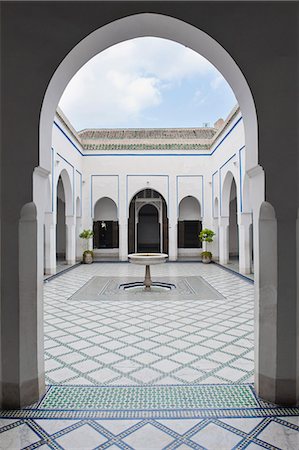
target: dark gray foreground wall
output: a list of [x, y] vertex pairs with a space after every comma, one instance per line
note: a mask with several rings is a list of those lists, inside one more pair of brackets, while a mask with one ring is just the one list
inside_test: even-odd
[[[294, 342], [296, 311], [296, 219], [298, 203], [298, 106], [299, 102], [298, 85], [298, 3], [290, 2], [219, 2], [108, 2], [77, 2], [2, 2], [1, 22], [2, 60], [1, 66], [2, 126], [1, 149], [1, 196], [2, 212], [1, 245], [1, 292], [2, 380], [5, 391], [4, 405], [13, 405], [9, 397], [18, 396], [18, 388], [21, 384], [20, 365], [20, 340], [18, 262], [18, 223], [21, 207], [32, 200], [32, 173], [34, 166], [38, 166], [38, 134], [40, 109], [47, 85], [60, 62], [74, 46], [88, 34], [105, 24], [122, 17], [141, 12], [153, 12], [172, 16], [187, 22], [205, 31], [220, 43], [233, 57], [245, 75], [253, 94], [256, 103], [259, 127], [259, 162], [266, 172], [266, 199], [274, 206], [278, 222], [278, 250], [279, 254], [278, 295], [282, 300], [277, 310], [282, 319], [277, 332], [285, 337], [279, 341], [281, 360], [278, 365], [287, 369], [279, 375], [285, 384], [288, 379], [295, 379], [288, 374], [295, 371], [296, 349]], [[15, 405], [22, 403], [15, 400]]]

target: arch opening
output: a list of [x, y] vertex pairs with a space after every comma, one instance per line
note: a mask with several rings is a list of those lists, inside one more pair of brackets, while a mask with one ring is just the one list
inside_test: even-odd
[[56, 265], [60, 265], [66, 261], [66, 198], [64, 184], [60, 175], [57, 182], [56, 217]]
[[189, 257], [196, 256], [198, 257], [199, 252], [198, 249], [202, 248], [202, 244], [199, 238], [199, 234], [202, 229], [202, 225], [201, 208], [200, 202], [193, 196], [190, 195], [185, 197], [181, 200], [179, 204], [178, 225], [178, 252], [180, 259], [184, 259]]
[[116, 20], [96, 30], [86, 37], [75, 46], [60, 64], [49, 83], [42, 106], [40, 122], [40, 165], [50, 170], [50, 159], [48, 150], [51, 146], [51, 129], [58, 103], [68, 83], [78, 70], [95, 55], [117, 43], [139, 37], [152, 36], [172, 40], [188, 47], [200, 54], [213, 64], [225, 78], [234, 92], [243, 115], [244, 121], [246, 144], [251, 150], [246, 153], [246, 170], [255, 167], [258, 163], [258, 148], [257, 117], [253, 97], [245, 78], [237, 64], [225, 49], [214, 39], [205, 32], [182, 21], [165, 15], [150, 13], [141, 13]]
[[143, 189], [136, 194], [132, 199], [129, 206], [128, 233], [128, 249], [129, 253], [143, 252], [168, 253], [168, 224], [167, 207], [165, 199], [158, 191], [151, 189]]
[[[205, 57], [221, 72], [231, 86], [236, 96], [242, 112], [245, 131], [245, 139], [250, 152], [246, 153], [245, 171], [257, 166], [257, 122], [253, 98], [244, 76], [235, 62], [225, 50], [212, 38], [205, 33], [179, 20], [156, 14], [141, 14], [121, 19], [105, 26], [92, 33], [80, 42], [67, 56], [62, 62], [55, 73], [49, 84], [42, 107], [40, 125], [40, 165], [46, 168], [50, 168], [50, 162], [48, 156], [50, 144], [51, 129], [56, 108], [63, 91], [74, 74], [91, 58], [103, 50], [119, 42], [142, 36], [154, 36], [176, 41], [191, 48]], [[153, 225], [159, 225], [159, 251], [168, 253], [168, 239], [169, 231], [167, 205], [165, 199], [157, 192], [158, 196], [146, 197], [149, 189], [145, 189], [135, 195], [129, 205], [128, 230], [128, 252], [145, 251], [143, 245], [149, 246], [152, 242], [140, 240], [140, 231], [137, 227], [142, 224]], [[237, 199], [232, 199], [235, 203], [230, 202], [230, 193], [227, 205], [227, 218], [234, 214], [231, 210], [236, 212], [237, 218]], [[93, 218], [102, 224], [101, 209], [95, 205]], [[201, 222], [201, 205], [194, 205], [194, 212], [196, 209], [196, 221]], [[184, 205], [181, 205], [180, 217], [185, 218]], [[140, 200], [146, 203], [143, 207], [138, 204]], [[153, 204], [160, 201], [160, 209]], [[192, 220], [189, 215], [185, 220]], [[220, 199], [220, 215], [221, 213], [221, 197]]]
[[239, 257], [239, 242], [238, 219], [237, 195], [236, 183], [233, 177], [231, 184], [230, 192], [229, 207], [229, 258], [231, 262], [238, 261]]
[[119, 242], [119, 233], [118, 210], [116, 203], [110, 197], [103, 197], [95, 202], [93, 220], [93, 230], [94, 234], [93, 241], [93, 248], [97, 259], [101, 259], [101, 257], [114, 257], [118, 256]]

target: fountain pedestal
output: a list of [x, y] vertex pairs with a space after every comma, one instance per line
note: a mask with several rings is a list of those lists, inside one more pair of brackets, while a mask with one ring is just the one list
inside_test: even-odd
[[145, 274], [144, 284], [145, 286], [145, 290], [150, 290], [151, 288], [152, 283], [150, 269], [150, 265], [146, 265]]
[[168, 283], [159, 283], [157, 282], [153, 283], [151, 279], [150, 266], [158, 264], [165, 263], [169, 255], [162, 253], [135, 253], [128, 255], [129, 261], [134, 264], [145, 265], [145, 277], [143, 283], [132, 283], [126, 288], [135, 287], [138, 285], [143, 285], [145, 291], [150, 291], [152, 286], [159, 286], [168, 289], [172, 289], [174, 285], [168, 285]]

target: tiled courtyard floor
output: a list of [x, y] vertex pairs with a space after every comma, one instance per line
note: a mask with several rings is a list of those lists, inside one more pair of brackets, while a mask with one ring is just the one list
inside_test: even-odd
[[187, 276], [201, 276], [226, 298], [219, 300], [188, 300], [188, 294], [179, 301], [171, 301], [151, 300], [151, 295], [126, 301], [107, 300], [100, 302], [68, 301], [68, 298], [93, 276], [124, 278], [129, 275], [139, 277], [143, 275], [144, 267], [125, 264], [95, 264], [91, 266], [82, 266], [71, 271], [45, 285], [45, 347], [47, 380], [48, 384], [82, 384], [86, 385], [101, 384], [123, 385], [138, 384], [153, 384], [253, 382], [253, 285], [213, 265], [187, 263], [175, 264], [169, 263], [152, 268], [152, 277]]
[[261, 448], [294, 450], [299, 448], [299, 409], [279, 408], [257, 400], [252, 388], [253, 374], [253, 284], [216, 266], [191, 263], [169, 263], [152, 268], [152, 278], [201, 277], [222, 295], [216, 300], [195, 300], [188, 290], [176, 299], [132, 294], [132, 298], [118, 298], [100, 295], [98, 301], [84, 301], [69, 299], [73, 294], [94, 276], [121, 279], [131, 276], [138, 278], [143, 276], [143, 267], [120, 263], [95, 264], [77, 267], [45, 284], [45, 347], [47, 392], [41, 402], [21, 411], [3, 411], [0, 420], [0, 449], [120, 449], [152, 450], [165, 449], [209, 449], [219, 450], [247, 448], [253, 450]]

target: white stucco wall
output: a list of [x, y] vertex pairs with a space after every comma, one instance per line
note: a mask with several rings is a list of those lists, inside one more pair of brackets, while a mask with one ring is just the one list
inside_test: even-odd
[[[217, 233], [212, 251], [218, 254], [218, 225], [222, 216], [229, 217], [229, 203], [226, 202], [228, 185], [228, 179], [231, 173], [236, 182], [238, 217], [242, 213], [244, 203], [248, 212], [248, 198], [243, 199], [245, 168], [245, 148], [244, 131], [241, 113], [239, 110], [215, 141], [210, 152], [204, 151], [139, 151], [84, 151], [59, 116], [55, 117], [52, 140], [52, 195], [56, 198], [56, 184], [62, 169], [67, 172], [71, 184], [73, 204], [66, 214], [74, 214], [81, 217], [76, 210], [77, 203], [82, 209], [81, 228], [92, 228], [93, 219], [99, 217], [98, 209], [95, 214], [95, 204], [104, 197], [115, 202], [116, 209], [111, 216], [111, 220], [118, 220], [120, 227], [120, 257], [126, 260], [127, 248], [127, 227], [129, 203], [136, 193], [147, 188], [157, 190], [166, 200], [169, 223], [169, 245], [175, 260], [177, 252], [177, 222], [179, 218], [180, 202], [184, 199], [180, 220], [198, 220], [198, 211], [191, 211], [192, 207], [185, 198], [191, 196], [198, 202], [203, 226], [214, 229]], [[218, 201], [218, 214], [213, 208], [217, 197]]]
[[95, 221], [102, 220], [113, 221], [117, 221], [117, 207], [114, 201], [110, 198], [104, 197], [97, 201], [94, 208], [94, 219]]

